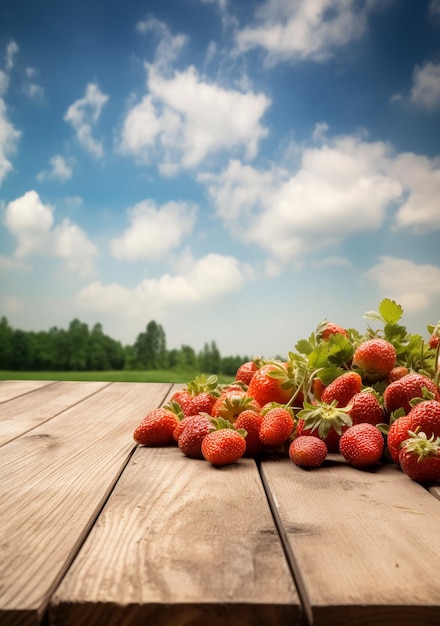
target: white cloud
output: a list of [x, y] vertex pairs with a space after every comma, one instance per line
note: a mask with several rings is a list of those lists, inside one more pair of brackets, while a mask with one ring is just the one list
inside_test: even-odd
[[9, 71], [13, 68], [14, 64], [14, 58], [15, 54], [19, 52], [19, 47], [15, 41], [11, 40], [8, 44], [6, 50], [5, 64], [5, 68], [8, 72]]
[[414, 70], [413, 75], [413, 83], [410, 95], [410, 101], [417, 106], [429, 110], [437, 109], [440, 105], [440, 63], [428, 61], [421, 66], [417, 66]]
[[193, 168], [212, 155], [225, 151], [244, 151], [246, 159], [253, 159], [257, 153], [259, 143], [267, 134], [267, 130], [261, 123], [261, 119], [270, 104], [269, 98], [264, 93], [255, 93], [249, 88], [245, 90], [228, 89], [205, 78], [192, 66], [183, 71], [170, 72], [170, 62], [176, 49], [182, 42], [172, 45], [168, 33], [165, 39], [167, 44], [161, 52], [159, 45], [154, 64], [146, 64], [147, 78], [147, 94], [127, 112], [122, 128], [118, 147], [123, 154], [129, 155], [143, 163], [156, 162], [162, 175], [171, 175], [180, 169]]
[[151, 16], [137, 23], [136, 30], [143, 35], [147, 34], [151, 32], [160, 38], [156, 51], [155, 58], [155, 63], [156, 67], [160, 67], [162, 71], [166, 71], [170, 68], [172, 63], [178, 56], [182, 49], [188, 41], [188, 37], [183, 34], [173, 35], [165, 23]]
[[0, 270], [5, 270], [10, 271], [8, 270], [19, 271], [25, 271], [30, 269], [29, 265], [17, 259], [8, 257], [0, 254]]
[[9, 86], [9, 77], [6, 73], [1, 70], [0, 71], [0, 97], [4, 95], [7, 91]]
[[436, 18], [440, 17], [440, 0], [431, 0], [431, 1], [428, 8], [429, 13], [432, 17]]
[[15, 152], [16, 146], [21, 133], [15, 129], [13, 125], [7, 120], [6, 106], [3, 99], [0, 97], [0, 185], [8, 172], [12, 170], [12, 164], [8, 158], [9, 155]]
[[221, 299], [229, 294], [240, 290], [250, 275], [250, 269], [244, 266], [235, 258], [211, 253], [197, 261], [187, 262], [181, 273], [176, 275], [165, 274], [159, 278], [146, 278], [131, 290], [119, 284], [104, 284], [99, 281], [95, 281], [84, 288], [77, 294], [77, 302], [82, 309], [104, 314], [111, 310], [123, 314], [125, 319], [138, 320], [142, 325], [145, 321], [145, 311], [150, 315], [155, 315], [174, 305], [201, 306]]
[[102, 142], [97, 141], [92, 134], [93, 128], [99, 119], [103, 107], [106, 103], [109, 95], [105, 95], [96, 83], [88, 83], [84, 97], [75, 101], [74, 103], [70, 105], [64, 117], [65, 121], [71, 124], [75, 131], [79, 142], [86, 151], [96, 158], [102, 157], [104, 153]]
[[110, 249], [113, 256], [131, 261], [141, 259], [152, 261], [163, 257], [180, 244], [183, 237], [191, 233], [195, 222], [196, 211], [195, 206], [182, 202], [169, 202], [159, 207], [151, 200], [144, 200], [128, 210], [130, 226], [120, 238], [111, 239]]
[[396, 214], [396, 227], [410, 229], [415, 232], [425, 232], [440, 228], [440, 212], [439, 208], [440, 188], [440, 159], [432, 159], [411, 153], [402, 153], [395, 158], [390, 167], [390, 174], [400, 181], [406, 192], [404, 202], [400, 205]]
[[413, 313], [424, 310], [434, 299], [440, 295], [440, 267], [431, 265], [418, 265], [411, 260], [382, 256], [378, 264], [367, 271], [365, 275], [375, 283], [383, 294], [399, 302], [406, 312]]
[[269, 64], [285, 60], [299, 60], [310, 59], [316, 61], [325, 61], [333, 55], [335, 49], [340, 48], [361, 37], [367, 29], [367, 17], [375, 2], [368, 1], [359, 3], [355, 0], [295, 0], [267, 0], [256, 9], [254, 25], [243, 28], [237, 32], [237, 43], [239, 50], [244, 51], [254, 48], [264, 48]]
[[351, 234], [360, 232], [373, 231], [382, 225], [388, 205], [402, 195], [402, 184], [387, 174], [390, 157], [388, 146], [381, 142], [368, 143], [356, 137], [337, 137], [320, 147], [307, 147], [303, 149], [299, 168], [294, 174], [278, 168], [267, 171], [262, 171], [236, 161], [231, 161], [226, 169], [218, 176], [211, 175], [203, 177], [218, 214], [235, 238], [251, 243], [256, 243], [281, 262], [311, 254], [320, 249], [335, 247]]
[[54, 208], [49, 205], [45, 205], [35, 191], [31, 190], [7, 205], [5, 211], [5, 224], [8, 229], [17, 239], [18, 244], [14, 254], [16, 259], [21, 260], [33, 256], [44, 256], [62, 259], [66, 268], [83, 276], [89, 275], [93, 270], [94, 261], [98, 251], [95, 246], [78, 226], [65, 219], [59, 224], [54, 226]]
[[49, 170], [45, 170], [41, 172], [37, 175], [37, 179], [41, 181], [46, 179], [50, 179], [59, 180], [63, 182], [71, 178], [73, 174], [73, 170], [71, 166], [68, 162], [63, 156], [59, 155], [54, 155], [49, 162], [51, 166]]

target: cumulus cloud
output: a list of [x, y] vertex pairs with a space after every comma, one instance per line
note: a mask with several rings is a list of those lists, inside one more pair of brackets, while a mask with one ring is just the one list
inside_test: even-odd
[[6, 205], [4, 221], [7, 228], [17, 238], [17, 247], [14, 254], [15, 259], [21, 260], [34, 256], [44, 256], [62, 259], [66, 268], [83, 276], [87, 276], [92, 272], [97, 251], [95, 246], [78, 226], [65, 219], [59, 224], [54, 224], [54, 207], [44, 204], [36, 192], [32, 190]]
[[4, 95], [7, 91], [9, 86], [9, 77], [4, 71], [0, 70], [0, 97]]
[[[153, 64], [146, 64], [147, 82], [147, 92], [141, 101], [132, 106], [127, 113], [122, 126], [119, 143], [119, 148], [122, 153], [133, 157], [142, 163], [158, 162], [162, 174], [171, 175], [181, 168], [189, 169], [198, 165], [209, 156], [225, 151], [244, 151], [246, 159], [253, 159], [257, 153], [259, 143], [268, 133], [261, 120], [271, 101], [265, 94], [253, 92], [250, 88], [242, 90], [229, 89], [207, 79], [192, 66], [182, 71], [172, 71], [170, 65], [174, 52], [183, 42], [174, 38], [166, 31], [160, 44]], [[159, 30], [161, 23], [154, 22], [154, 27]]]
[[110, 243], [110, 248], [112, 255], [118, 258], [132, 261], [141, 259], [151, 261], [162, 258], [181, 243], [183, 237], [191, 233], [195, 222], [196, 212], [196, 207], [184, 202], [169, 202], [159, 207], [151, 200], [144, 200], [128, 210], [130, 225], [121, 237], [112, 239]]
[[234, 238], [260, 247], [281, 263], [313, 255], [317, 251], [335, 248], [350, 236], [357, 233], [373, 232], [382, 226], [387, 216], [391, 217], [393, 229], [407, 229], [417, 233], [440, 228], [440, 214], [438, 210], [438, 199], [440, 195], [440, 161], [412, 153], [395, 154], [389, 145], [383, 142], [370, 142], [358, 136], [343, 136], [329, 138], [321, 133], [313, 133], [322, 140], [321, 144], [303, 146], [299, 154], [299, 164], [294, 170], [276, 166], [263, 170], [233, 159], [220, 174], [200, 174], [199, 179], [205, 186], [219, 217]]
[[421, 108], [428, 110], [433, 110], [440, 107], [440, 62], [436, 63], [431, 61], [427, 61], [422, 66], [418, 66], [414, 69], [413, 76], [413, 84], [411, 89], [410, 98], [411, 103]]
[[66, 122], [70, 123], [76, 132], [77, 139], [83, 148], [94, 157], [99, 158], [103, 157], [104, 151], [102, 143], [94, 138], [92, 132], [94, 127], [98, 121], [102, 110], [108, 99], [108, 95], [104, 94], [100, 89], [98, 85], [93, 82], [87, 85], [84, 97], [77, 100], [72, 104], [68, 108], [64, 118]]
[[276, 167], [268, 171], [261, 171], [233, 159], [219, 176], [209, 175], [200, 178], [206, 183], [208, 192], [216, 207], [217, 213], [233, 236], [260, 246], [281, 262], [312, 253], [318, 250], [337, 246], [351, 234], [374, 230], [382, 226], [389, 203], [399, 198], [402, 193], [402, 184], [387, 174], [390, 158], [389, 147], [381, 142], [366, 142], [356, 137], [347, 136], [333, 139], [321, 146], [304, 147], [299, 168], [293, 173]]
[[402, 153], [395, 158], [390, 165], [389, 174], [400, 181], [405, 190], [405, 200], [399, 207], [396, 214], [395, 223], [396, 228], [406, 228], [416, 232], [425, 232], [440, 228], [440, 213], [439, 209], [440, 187], [440, 159], [430, 159], [424, 156], [411, 153]]
[[98, 313], [105, 313], [110, 310], [120, 312], [128, 319], [138, 319], [143, 322], [145, 318], [145, 311], [148, 310], [150, 315], [158, 314], [170, 305], [200, 306], [212, 301], [221, 299], [229, 294], [240, 290], [250, 275], [250, 270], [235, 258], [211, 253], [201, 259], [186, 263], [180, 274], [172, 275], [166, 274], [158, 278], [147, 278], [131, 289], [117, 283], [105, 284], [99, 281], [94, 281], [82, 289], [77, 296], [77, 301], [80, 307], [86, 310]]
[[369, 13], [376, 2], [367, 0], [359, 2], [355, 0], [296, 0], [267, 0], [256, 8], [254, 24], [237, 31], [237, 45], [240, 51], [246, 51], [253, 48], [263, 49], [270, 64], [287, 60], [302, 60], [309, 59], [320, 62], [325, 61], [333, 55], [334, 51], [363, 36], [366, 31]]
[[16, 54], [17, 54], [19, 50], [19, 46], [17, 44], [14, 40], [11, 40], [7, 45], [6, 51], [5, 62], [5, 68], [8, 72], [9, 71], [13, 68], [14, 64], [14, 58]]
[[27, 67], [25, 71], [26, 76], [26, 80], [23, 86], [23, 93], [31, 99], [35, 100], [40, 101], [44, 100], [44, 88], [35, 82], [35, 78], [37, 73], [34, 67]]
[[416, 313], [423, 310], [436, 298], [440, 295], [440, 267], [427, 264], [423, 265], [417, 264], [410, 260], [383, 256], [378, 264], [366, 271], [366, 276], [373, 281], [384, 295], [394, 299], [401, 304], [404, 310], [409, 313]]
[[7, 115], [6, 106], [4, 100], [0, 97], [0, 185], [8, 172], [12, 170], [12, 164], [9, 159], [9, 155], [15, 152], [18, 140], [21, 134], [8, 120]]
[[42, 171], [37, 175], [37, 179], [41, 181], [48, 179], [60, 180], [62, 183], [72, 177], [73, 173], [72, 167], [64, 157], [60, 155], [55, 155], [49, 161], [50, 165], [50, 169]]

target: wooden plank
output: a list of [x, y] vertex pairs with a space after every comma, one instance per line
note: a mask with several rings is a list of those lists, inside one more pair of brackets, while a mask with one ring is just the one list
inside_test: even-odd
[[337, 454], [326, 465], [314, 471], [305, 471], [295, 466], [289, 459], [262, 463], [262, 473], [286, 543], [286, 547], [309, 618], [314, 626], [332, 626], [344, 624], [368, 626], [432, 626], [440, 624], [440, 586], [438, 576], [440, 569], [440, 503], [422, 487], [409, 479], [397, 466], [387, 465], [363, 471], [347, 466]]
[[61, 381], [42, 387], [13, 399], [0, 405], [0, 446], [46, 421], [110, 384], [106, 382], [71, 382]]
[[0, 624], [20, 626], [34, 625], [40, 623], [51, 594], [71, 562], [134, 449], [133, 430], [148, 410], [160, 405], [170, 386], [166, 384], [112, 383], [93, 395], [26, 434], [4, 445], [0, 450]]
[[431, 494], [432, 495], [439, 500], [440, 500], [440, 485], [437, 484], [432, 486], [428, 489]]
[[44, 380], [0, 380], [0, 403], [22, 395], [43, 387], [48, 386], [54, 383], [54, 381]]
[[194, 626], [299, 624], [301, 617], [300, 604], [254, 461], [242, 459], [234, 465], [218, 469], [203, 461], [188, 459], [176, 448], [149, 448], [139, 447], [132, 458], [75, 561], [53, 597], [50, 612], [50, 624], [54, 626], [139, 626], [144, 624], [163, 626], [190, 624]]

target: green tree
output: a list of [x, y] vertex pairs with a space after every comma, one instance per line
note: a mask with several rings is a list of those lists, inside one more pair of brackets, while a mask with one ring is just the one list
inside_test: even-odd
[[166, 358], [166, 338], [165, 333], [161, 325], [152, 320], [148, 324], [145, 332], [139, 334], [136, 340], [134, 347], [137, 362], [139, 366], [145, 369], [158, 369], [163, 365]]
[[12, 365], [13, 348], [12, 343], [13, 330], [8, 321], [6, 317], [3, 316], [0, 321], [0, 369], [5, 369], [3, 370], [11, 369]]
[[73, 319], [70, 323], [68, 330], [69, 362], [69, 370], [77, 370], [82, 371], [87, 369], [88, 365], [88, 356], [89, 330], [87, 324], [81, 322], [77, 319]]

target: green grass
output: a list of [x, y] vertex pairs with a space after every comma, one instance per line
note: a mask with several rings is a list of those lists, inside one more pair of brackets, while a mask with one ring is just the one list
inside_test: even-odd
[[[119, 371], [88, 371], [80, 372], [76, 371], [58, 372], [49, 372], [35, 371], [31, 372], [11, 371], [0, 371], [0, 380], [53, 380], [98, 381], [121, 382], [149, 382], [188, 383], [196, 376], [200, 374], [199, 372], [179, 372], [168, 370], [133, 371], [129, 370], [121, 370]], [[220, 383], [225, 383], [233, 381], [233, 377], [219, 375], [218, 379]]]

